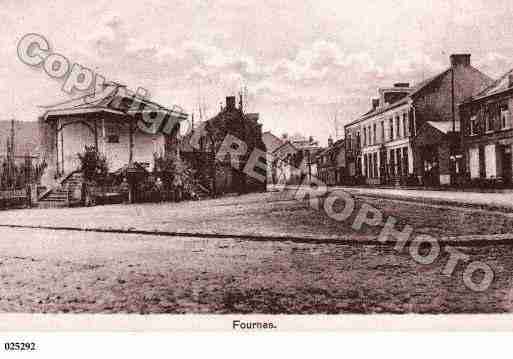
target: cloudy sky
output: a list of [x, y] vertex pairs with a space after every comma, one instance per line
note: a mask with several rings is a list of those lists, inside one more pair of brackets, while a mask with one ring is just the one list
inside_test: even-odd
[[198, 103], [203, 103], [212, 116], [226, 95], [236, 94], [246, 86], [248, 110], [260, 113], [264, 128], [277, 134], [298, 132], [315, 136], [325, 143], [330, 134], [334, 135], [333, 114], [338, 111], [341, 126], [366, 110], [378, 87], [406, 81], [414, 83], [443, 70], [448, 64], [450, 53], [471, 52], [473, 64], [494, 78], [513, 67], [513, 3], [509, 0], [447, 0], [441, 1], [407, 0], [353, 1], [207, 0], [103, 1], [1, 0], [0, 17], [0, 103], [3, 119], [36, 120], [43, 110], [37, 106], [52, 104], [70, 97], [61, 91], [62, 81], [49, 78], [41, 69], [34, 69], [20, 62], [15, 54], [18, 42], [26, 33], [39, 33], [48, 39], [53, 50], [111, 80], [123, 83], [134, 89], [140, 86], [149, 90], [154, 100], [168, 106], [178, 104], [197, 116]]

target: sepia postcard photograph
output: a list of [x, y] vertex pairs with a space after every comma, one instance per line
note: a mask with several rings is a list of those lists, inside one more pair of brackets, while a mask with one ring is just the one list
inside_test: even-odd
[[[0, 0], [0, 331], [210, 331], [247, 332], [385, 330], [513, 330], [513, 152], [513, 3], [508, 0], [389, 1], [234, 0], [70, 1]], [[37, 351], [37, 342], [5, 341], [5, 351]]]

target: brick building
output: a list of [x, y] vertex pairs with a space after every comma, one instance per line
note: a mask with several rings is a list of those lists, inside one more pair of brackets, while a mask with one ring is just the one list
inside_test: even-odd
[[[250, 155], [255, 148], [260, 150], [266, 153], [266, 148], [262, 138], [262, 126], [259, 122], [259, 115], [255, 113], [251, 113], [245, 114], [242, 110], [242, 103], [237, 107], [235, 97], [231, 96], [226, 98], [226, 106], [214, 117], [205, 123], [199, 139], [199, 152], [205, 154], [210, 160], [209, 168], [201, 168], [202, 171], [211, 172], [210, 179], [212, 192], [216, 194], [234, 192], [238, 193], [262, 191], [266, 191], [266, 181], [260, 181], [247, 175], [243, 171], [244, 167], [248, 160]], [[227, 135], [231, 135], [244, 142], [247, 146], [246, 154], [234, 159], [227, 157], [220, 161], [215, 161], [215, 156], [219, 151], [223, 142]], [[234, 168], [232, 164], [233, 159], [237, 162], [239, 168]], [[266, 176], [266, 172], [261, 174]]]
[[513, 106], [513, 70], [506, 74], [485, 90], [461, 104], [460, 108], [462, 125], [462, 138], [465, 157], [465, 166], [468, 176], [473, 180], [485, 180], [499, 184], [511, 185], [513, 181], [513, 161], [512, 157], [513, 147], [513, 121], [511, 115], [511, 110]]
[[451, 184], [461, 171], [463, 158], [460, 141], [458, 104], [490, 85], [492, 81], [488, 76], [471, 66], [470, 55], [466, 54], [450, 55], [450, 67], [441, 73], [413, 87], [400, 83], [391, 88], [379, 89], [379, 99], [373, 100], [372, 109], [355, 121], [345, 127], [346, 134], [348, 171], [355, 176], [363, 175], [369, 184], [398, 183], [408, 184], [414, 182], [430, 185]]
[[414, 172], [424, 185], [445, 185], [457, 183], [457, 178], [463, 174], [463, 151], [461, 147], [461, 142], [459, 104], [481, 91], [492, 83], [492, 79], [471, 65], [471, 54], [461, 54], [450, 56], [451, 67], [440, 74], [419, 85], [417, 90], [411, 95], [414, 123], [416, 130], [413, 141], [414, 155]]

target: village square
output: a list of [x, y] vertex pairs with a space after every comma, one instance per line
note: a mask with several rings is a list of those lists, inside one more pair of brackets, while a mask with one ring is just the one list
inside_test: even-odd
[[[14, 87], [24, 75], [33, 86], [11, 97], [18, 115], [0, 120], [0, 311], [12, 313], [267, 314], [375, 314], [507, 313], [513, 311], [513, 70], [495, 64], [496, 57], [448, 47], [436, 53], [437, 62], [422, 60], [421, 71], [413, 72], [405, 59], [397, 72], [386, 72], [396, 64], [385, 51], [380, 67], [361, 53], [343, 59], [345, 51], [326, 39], [317, 41], [308, 49], [290, 47], [298, 53], [264, 66], [247, 56], [233, 61], [235, 50], [222, 51], [190, 41], [171, 47], [152, 45], [127, 34], [122, 17], [104, 20], [107, 35], [88, 34], [84, 43], [60, 42], [37, 32], [20, 33], [11, 49], [17, 73], [9, 81]], [[82, 56], [80, 44], [94, 46], [88, 56]], [[218, 35], [213, 44], [230, 38]], [[263, 48], [272, 41], [259, 39]], [[144, 33], [144, 26], [131, 33]]]

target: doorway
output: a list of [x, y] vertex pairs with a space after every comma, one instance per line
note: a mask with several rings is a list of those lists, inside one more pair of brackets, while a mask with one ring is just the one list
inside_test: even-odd
[[512, 165], [512, 158], [513, 160], [512, 154], [512, 150], [511, 146], [501, 146], [502, 166], [503, 171], [502, 176], [505, 184], [511, 185], [512, 181], [513, 172]]
[[424, 146], [421, 151], [421, 156], [423, 164], [423, 181], [425, 186], [437, 186], [440, 184], [439, 161], [438, 154], [438, 150], [436, 146]]

